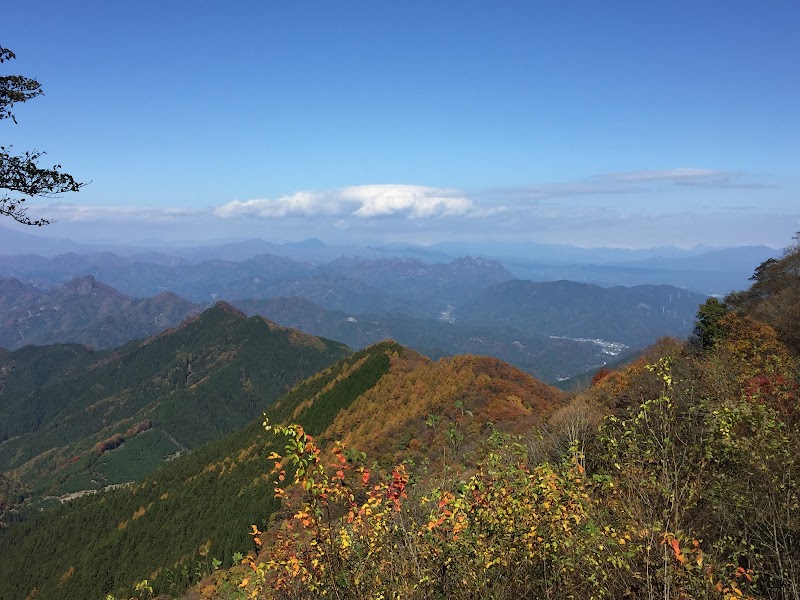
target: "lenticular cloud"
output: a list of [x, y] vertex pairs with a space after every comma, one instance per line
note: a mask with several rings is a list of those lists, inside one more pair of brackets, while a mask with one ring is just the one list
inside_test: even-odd
[[216, 216], [224, 218], [244, 216], [252, 217], [329, 216], [369, 218], [395, 216], [404, 216], [408, 218], [425, 218], [467, 215], [474, 207], [471, 200], [458, 194], [453, 190], [413, 185], [387, 184], [377, 184], [346, 187], [332, 192], [316, 192], [304, 191], [274, 199], [254, 199], [245, 201], [235, 200], [216, 208], [214, 212]]
[[423, 186], [384, 184], [382, 185], [364, 185], [345, 188], [340, 191], [341, 199], [357, 201], [360, 205], [352, 214], [359, 217], [375, 217], [402, 214], [410, 218], [465, 215], [473, 206], [472, 200], [458, 196], [451, 190]]

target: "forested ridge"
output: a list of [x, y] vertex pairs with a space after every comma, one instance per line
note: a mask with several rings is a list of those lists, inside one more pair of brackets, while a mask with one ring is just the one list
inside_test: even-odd
[[195, 448], [245, 425], [297, 382], [350, 353], [345, 345], [276, 326], [260, 317], [248, 318], [226, 305], [219, 304], [181, 326], [151, 338], [108, 351], [95, 352], [78, 345], [30, 346], [0, 356], [0, 470], [30, 486], [37, 495], [58, 495], [141, 479], [169, 456], [188, 448]]
[[[141, 483], [69, 502], [51, 511], [33, 516], [22, 514], [0, 538], [0, 599], [24, 597], [36, 587], [38, 598], [102, 598], [107, 591], [130, 590], [139, 579], [150, 578], [164, 592], [179, 592], [212, 567], [212, 556], [230, 566], [234, 552], [244, 552], [254, 547], [248, 533], [251, 524], [265, 525], [279, 505], [272, 497], [274, 478], [270, 477], [267, 456], [275, 445], [255, 421], [240, 431], [175, 459]], [[290, 416], [302, 402], [311, 403], [296, 416], [313, 429], [319, 417], [313, 409], [313, 400], [345, 406], [382, 376], [389, 367], [388, 353], [402, 351], [401, 347], [384, 343], [350, 357], [295, 387], [279, 404], [266, 409], [274, 419]], [[30, 556], [47, 550], [37, 566], [29, 562]], [[72, 574], [60, 584], [62, 575], [72, 569]], [[340, 377], [339, 385], [331, 386]]]

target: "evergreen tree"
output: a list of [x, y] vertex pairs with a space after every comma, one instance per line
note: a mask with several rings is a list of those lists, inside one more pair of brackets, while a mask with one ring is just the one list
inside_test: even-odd
[[721, 319], [727, 314], [727, 307], [716, 298], [711, 297], [699, 307], [693, 333], [692, 340], [703, 350], [709, 350], [715, 346], [724, 336], [724, 330], [720, 324]]

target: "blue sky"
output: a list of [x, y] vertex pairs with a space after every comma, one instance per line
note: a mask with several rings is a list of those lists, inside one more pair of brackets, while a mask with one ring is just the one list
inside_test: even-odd
[[17, 60], [0, 65], [0, 71], [37, 77], [46, 94], [16, 109], [18, 125], [0, 122], [1, 139], [19, 150], [37, 148], [91, 186], [55, 201], [31, 201], [32, 211], [59, 220], [38, 234], [79, 239], [195, 239], [257, 236], [274, 241], [314, 236], [330, 241], [386, 241], [497, 240], [554, 242], [592, 246], [785, 244], [800, 227], [800, 43], [798, 2], [415, 2], [30, 2], [4, 7], [1, 45], [15, 51]]

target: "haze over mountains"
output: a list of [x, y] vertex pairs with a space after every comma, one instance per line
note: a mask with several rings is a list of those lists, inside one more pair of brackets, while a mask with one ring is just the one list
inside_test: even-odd
[[[212, 245], [171, 245], [150, 241], [148, 246], [89, 246], [3, 229], [0, 251], [0, 277], [6, 277], [0, 289], [3, 317], [0, 326], [0, 347], [17, 348], [30, 343], [74, 342], [105, 349], [159, 332], [218, 300], [227, 300], [250, 315], [259, 314], [282, 324], [341, 341], [358, 350], [388, 337], [435, 358], [467, 352], [498, 357], [550, 382], [558, 382], [614, 361], [664, 335], [686, 337], [704, 293], [724, 293], [735, 287], [744, 287], [755, 264], [777, 252], [765, 247], [686, 251], [675, 248], [645, 250], [589, 249], [539, 244], [483, 244], [475, 247], [483, 253], [504, 256], [503, 260], [465, 256], [468, 245], [447, 242], [428, 247], [392, 243], [380, 247], [328, 245], [315, 238], [284, 245], [255, 239]], [[40, 254], [20, 254], [40, 244]], [[619, 281], [635, 287], [608, 286]], [[553, 283], [562, 279], [579, 283]]]
[[153, 335], [178, 324], [201, 310], [202, 306], [183, 299], [171, 292], [163, 292], [151, 298], [138, 299], [127, 296], [89, 276], [83, 276], [69, 281], [60, 287], [52, 289], [40, 289], [10, 277], [0, 279], [0, 347], [15, 349], [31, 344], [40, 345], [69, 342], [83, 344], [99, 349], [112, 348], [128, 341]]
[[[203, 243], [189, 242], [178, 244], [152, 240], [139, 244], [81, 244], [68, 240], [56, 240], [0, 226], [0, 257], [33, 254], [49, 258], [70, 253], [85, 255], [110, 252], [125, 259], [125, 263], [153, 264], [177, 267], [213, 260], [241, 262], [261, 254], [268, 254], [319, 265], [329, 263], [343, 257], [359, 257], [366, 259], [416, 258], [425, 263], [445, 263], [464, 256], [480, 256], [500, 261], [515, 277], [537, 281], [570, 280], [608, 286], [615, 285], [668, 284], [690, 289], [708, 295], [723, 295], [733, 290], [746, 288], [754, 267], [767, 258], [780, 256], [780, 250], [763, 246], [748, 246], [732, 248], [697, 247], [690, 250], [668, 247], [646, 249], [590, 248], [551, 244], [494, 242], [442, 242], [428, 246], [399, 243], [372, 245], [328, 245], [314, 237], [300, 242], [277, 243], [256, 239], [227, 242]], [[63, 258], [53, 266], [31, 258], [28, 267], [45, 267], [62, 282], [75, 275], [91, 274], [128, 294], [141, 296], [152, 295], [162, 290], [158, 288], [127, 290], [89, 270], [88, 263], [82, 271], [69, 270]], [[0, 275], [13, 275], [25, 280], [19, 257], [12, 265], [0, 260]], [[197, 301], [210, 301], [184, 292], [177, 293]], [[157, 271], [150, 276], [156, 279], [168, 276]], [[97, 269], [102, 268], [103, 259], [97, 258], [94, 262]]]
[[281, 324], [341, 341], [356, 350], [385, 339], [394, 339], [432, 357], [471, 353], [498, 357], [550, 382], [559, 382], [622, 357], [664, 335], [687, 336], [697, 308], [705, 296], [670, 286], [604, 287], [585, 283], [520, 281], [498, 261], [465, 257], [442, 263], [427, 263], [415, 258], [370, 259], [341, 257], [323, 264], [264, 254], [238, 262], [217, 259], [194, 262], [166, 255], [126, 257], [106, 252], [83, 255], [71, 253], [48, 258], [29, 255], [0, 257], [0, 271], [11, 275], [0, 283], [0, 305], [6, 310], [0, 325], [0, 346], [13, 349], [32, 343], [74, 342], [105, 349], [169, 328], [214, 301], [225, 299], [251, 315], [259, 314]]

